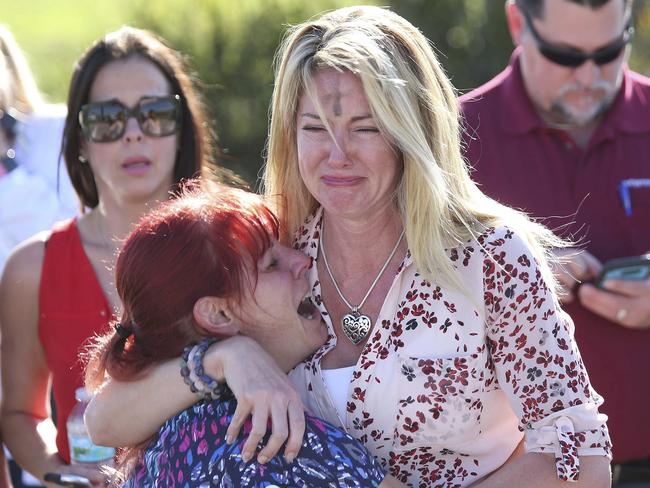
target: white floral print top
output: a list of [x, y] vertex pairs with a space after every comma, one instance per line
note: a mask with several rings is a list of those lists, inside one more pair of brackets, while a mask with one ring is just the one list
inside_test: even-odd
[[[597, 412], [602, 399], [592, 388], [573, 338], [573, 324], [545, 283], [526, 243], [508, 228], [491, 229], [464, 247], [450, 250], [450, 256], [475, 300], [421, 277], [408, 254], [401, 265], [358, 362], [350, 384], [346, 418], [340, 420], [328, 394], [320, 369], [321, 358], [338, 343], [331, 322], [323, 305], [316, 265], [311, 267], [310, 278], [314, 298], [329, 328], [330, 335], [324, 346], [289, 374], [312, 413], [347, 429], [349, 433], [365, 444], [390, 474], [411, 487], [465, 487], [502, 466], [525, 434], [526, 451], [551, 453], [556, 458], [557, 476], [565, 480], [579, 479], [579, 455], [612, 456], [605, 415]], [[317, 259], [322, 210], [317, 211], [298, 231], [295, 247]]]

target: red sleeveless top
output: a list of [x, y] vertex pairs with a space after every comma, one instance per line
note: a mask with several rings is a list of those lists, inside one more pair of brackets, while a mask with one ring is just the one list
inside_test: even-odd
[[70, 412], [75, 404], [75, 389], [83, 385], [83, 365], [78, 356], [80, 349], [91, 336], [105, 331], [112, 315], [108, 301], [100, 285], [90, 262], [84, 251], [78, 230], [76, 219], [56, 223], [46, 244], [39, 291], [39, 337], [44, 349], [46, 358], [52, 377], [52, 385], [57, 417], [57, 434], [56, 443], [60, 457], [66, 462], [70, 462], [66, 423]]

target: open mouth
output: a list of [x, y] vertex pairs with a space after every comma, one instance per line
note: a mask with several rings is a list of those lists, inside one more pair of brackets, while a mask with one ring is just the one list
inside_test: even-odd
[[128, 172], [137, 173], [146, 171], [151, 165], [151, 161], [145, 158], [136, 157], [134, 158], [129, 158], [122, 164], [122, 168]]
[[297, 311], [298, 315], [309, 320], [311, 320], [318, 315], [318, 310], [316, 306], [312, 300], [311, 294], [307, 294], [302, 300], [298, 306]]

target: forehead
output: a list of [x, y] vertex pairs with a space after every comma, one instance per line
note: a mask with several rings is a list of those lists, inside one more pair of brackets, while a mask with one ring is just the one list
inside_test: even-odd
[[162, 96], [170, 94], [171, 85], [158, 67], [152, 61], [136, 56], [121, 60], [115, 60], [108, 63], [99, 70], [92, 85], [89, 96], [89, 101], [93, 102], [116, 99], [128, 105], [135, 104], [142, 96]]
[[[367, 107], [367, 102], [365, 92], [361, 80], [354, 74], [348, 71], [341, 71], [331, 68], [326, 68], [317, 71], [313, 77], [313, 89], [320, 102], [326, 107], [332, 104], [346, 99], [357, 104], [364, 103]], [[308, 96], [305, 90], [302, 98], [304, 103], [309, 103]]]
[[594, 50], [620, 37], [626, 23], [624, 4], [623, 0], [611, 0], [602, 6], [596, 9], [566, 0], [545, 0], [541, 17], [533, 20], [540, 34], [549, 41], [586, 50]]

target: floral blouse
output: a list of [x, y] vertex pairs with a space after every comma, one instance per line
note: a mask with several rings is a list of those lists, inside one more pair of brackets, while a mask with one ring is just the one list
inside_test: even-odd
[[[579, 478], [579, 455], [612, 456], [605, 415], [597, 412], [603, 400], [592, 388], [573, 337], [573, 325], [544, 281], [529, 248], [520, 237], [507, 228], [495, 228], [462, 246], [447, 251], [468, 291], [464, 294], [420, 276], [408, 252], [396, 275], [369, 338], [356, 365], [348, 391], [347, 416], [340, 420], [330, 399], [320, 369], [322, 357], [338, 343], [324, 304], [316, 265], [311, 267], [310, 276], [313, 296], [329, 328], [330, 336], [323, 347], [289, 374], [314, 415], [343, 426], [369, 448], [389, 474], [412, 487], [466, 487], [503, 465], [524, 436], [526, 452], [551, 453], [555, 458], [558, 478], [573, 481]], [[295, 246], [317, 259], [322, 210], [318, 210], [299, 230]]]
[[306, 430], [302, 446], [296, 458], [289, 464], [279, 454], [263, 465], [253, 460], [245, 463], [241, 457], [241, 449], [251, 429], [250, 419], [244, 426], [235, 442], [231, 445], [225, 442], [226, 432], [236, 408], [236, 401], [232, 399], [219, 401], [202, 401], [169, 419], [160, 429], [157, 436], [147, 447], [133, 473], [123, 486], [127, 488], [168, 488], [211, 487], [234, 488], [240, 487], [259, 488], [297, 488], [328, 487], [366, 488], [378, 486], [384, 478], [385, 472], [362, 445], [343, 431], [319, 419], [310, 416], [306, 416]]

